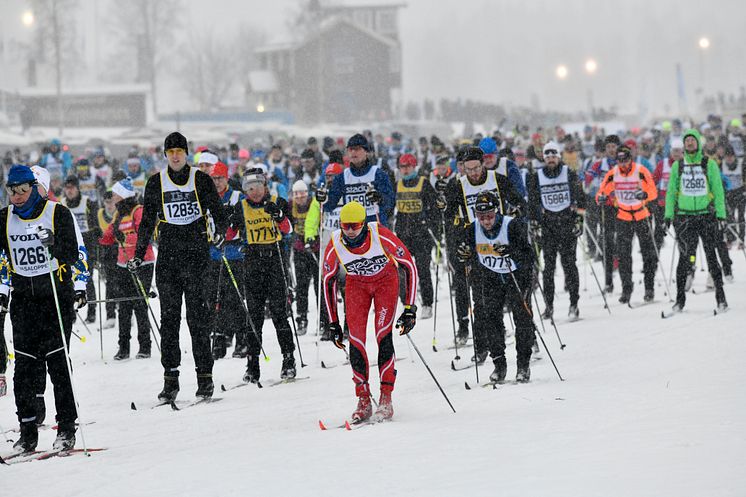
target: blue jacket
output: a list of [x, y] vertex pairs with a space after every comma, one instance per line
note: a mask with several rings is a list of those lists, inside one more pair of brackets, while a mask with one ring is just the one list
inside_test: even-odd
[[526, 190], [520, 170], [517, 164], [511, 160], [507, 160], [507, 175], [508, 179], [520, 195], [525, 198], [527, 194]]
[[[221, 261], [223, 252], [229, 261], [239, 260], [243, 260], [244, 255], [241, 249], [243, 244], [240, 237], [237, 237], [236, 239], [224, 242], [222, 251], [213, 245], [210, 245], [210, 256], [213, 261]], [[230, 201], [231, 197], [234, 192], [232, 188], [228, 187], [228, 188], [221, 198], [221, 200], [227, 212], [231, 209]], [[246, 198], [243, 193], [239, 193], [239, 202]]]
[[[378, 221], [384, 225], [388, 225], [388, 213], [393, 211], [395, 204], [395, 194], [387, 173], [380, 167], [375, 175], [373, 185], [376, 190], [381, 194], [382, 198], [378, 206], [379, 210], [378, 219], [374, 216], [368, 216], [367, 222]], [[331, 213], [345, 193], [345, 174], [338, 174], [329, 188], [327, 203], [324, 204], [324, 211]], [[369, 161], [362, 168], [356, 168], [352, 166], [349, 169], [352, 175], [357, 177], [366, 175], [373, 166]]]

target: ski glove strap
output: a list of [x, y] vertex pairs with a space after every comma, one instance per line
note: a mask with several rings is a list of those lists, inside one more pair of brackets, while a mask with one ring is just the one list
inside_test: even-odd
[[342, 327], [340, 326], [338, 322], [331, 322], [326, 325], [326, 329], [328, 332], [335, 346], [340, 349], [345, 350], [343, 331]]
[[397, 320], [396, 326], [400, 331], [400, 335], [405, 335], [409, 333], [414, 327], [416, 323], [416, 317], [417, 305], [412, 305], [410, 306], [405, 306], [404, 310]]

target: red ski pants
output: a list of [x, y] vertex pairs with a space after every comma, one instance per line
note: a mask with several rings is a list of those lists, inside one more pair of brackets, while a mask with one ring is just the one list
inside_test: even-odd
[[352, 367], [356, 393], [357, 397], [369, 395], [370, 391], [368, 382], [369, 364], [365, 345], [368, 316], [371, 304], [373, 302], [375, 314], [375, 334], [378, 345], [378, 364], [382, 392], [392, 392], [397, 372], [394, 368], [395, 360], [392, 332], [398, 298], [398, 275], [394, 264], [389, 264], [380, 274], [373, 277], [364, 277], [348, 275], [345, 293], [345, 312], [350, 334], [350, 362]]

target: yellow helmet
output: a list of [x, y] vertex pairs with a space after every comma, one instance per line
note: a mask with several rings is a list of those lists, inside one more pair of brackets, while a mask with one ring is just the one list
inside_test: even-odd
[[351, 201], [343, 206], [340, 212], [340, 223], [353, 223], [364, 222], [366, 218], [366, 210], [361, 204], [356, 201]]

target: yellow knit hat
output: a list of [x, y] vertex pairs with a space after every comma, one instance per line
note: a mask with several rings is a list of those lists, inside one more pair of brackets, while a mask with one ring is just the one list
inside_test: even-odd
[[364, 222], [366, 218], [366, 210], [361, 204], [356, 201], [351, 201], [343, 206], [340, 213], [340, 223], [351, 223]]

